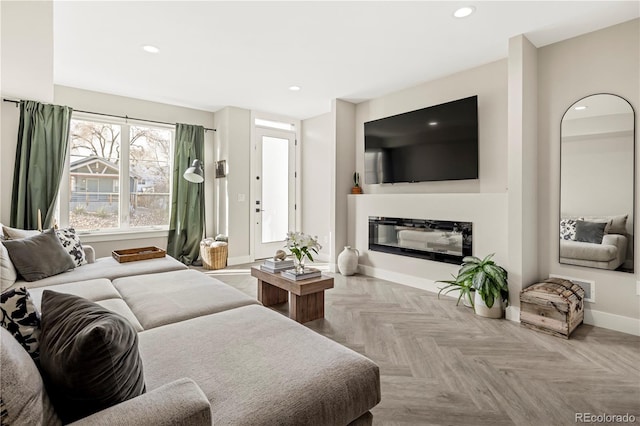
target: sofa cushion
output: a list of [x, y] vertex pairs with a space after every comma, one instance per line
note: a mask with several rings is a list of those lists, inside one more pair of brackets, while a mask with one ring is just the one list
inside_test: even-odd
[[81, 266], [87, 262], [83, 248], [79, 238], [76, 233], [75, 229], [71, 227], [67, 228], [57, 229], [56, 233], [62, 245], [74, 262], [76, 266]]
[[96, 302], [99, 305], [113, 312], [118, 314], [127, 319], [137, 333], [144, 330], [144, 329], [137, 318], [125, 302], [125, 301], [119, 298], [114, 298], [112, 299], [101, 300]]
[[577, 241], [597, 244], [601, 244], [603, 237], [605, 233], [605, 228], [607, 225], [607, 223], [601, 222], [590, 222], [577, 220], [576, 225], [576, 235], [575, 240]]
[[[139, 334], [140, 352], [145, 363], [145, 378], [149, 391], [182, 377], [190, 377], [198, 384], [210, 401], [214, 425], [345, 425], [361, 416], [380, 401], [379, 369], [373, 362], [361, 355], [267, 308], [257, 305], [251, 305], [144, 331]], [[170, 339], [172, 350], [166, 350], [166, 343]]]
[[17, 279], [17, 272], [10, 259], [9, 254], [4, 245], [0, 241], [0, 292], [5, 291], [15, 283]]
[[41, 301], [43, 291], [48, 290], [79, 296], [94, 302], [110, 299], [121, 298], [119, 293], [108, 279], [96, 279], [84, 281], [74, 282], [66, 284], [60, 284], [51, 286], [29, 289], [29, 292], [36, 307], [41, 311]]
[[[27, 284], [28, 289], [66, 283], [90, 280], [100, 278], [105, 278], [111, 280], [122, 277], [144, 274], [156, 273], [177, 270], [184, 270], [188, 269], [185, 265], [169, 256], [161, 258], [139, 261], [123, 263], [119, 263], [114, 259], [110, 257], [97, 258], [94, 263], [90, 263], [59, 275], [53, 276]], [[21, 281], [17, 280], [16, 285], [20, 285]]]
[[61, 424], [49, 400], [40, 374], [35, 364], [29, 355], [24, 349], [11, 335], [6, 329], [0, 327], [0, 364], [2, 368], [2, 374], [0, 374], [0, 397], [3, 407], [2, 418], [0, 423], [4, 425], [56, 425]]
[[29, 281], [34, 281], [51, 276], [56, 275], [71, 269], [75, 268], [75, 264], [63, 247], [56, 234], [54, 229], [50, 229], [33, 236], [16, 240], [7, 240], [2, 242], [9, 253], [10, 258], [16, 269], [24, 280]]
[[168, 272], [160, 274], [141, 275], [113, 280], [113, 284], [139, 320], [144, 328], [148, 329], [175, 322], [252, 304], [258, 304], [257, 300], [250, 297], [232, 287], [202, 273], [194, 270]]
[[21, 344], [34, 360], [38, 360], [39, 354], [40, 315], [33, 302], [26, 288], [18, 288], [9, 290], [0, 294], [0, 325], [11, 333], [16, 340]]
[[43, 293], [42, 302], [41, 367], [58, 414], [64, 422], [70, 422], [142, 394], [145, 390], [142, 362], [138, 352], [138, 340], [137, 333], [126, 319], [92, 302], [77, 296], [47, 290]]

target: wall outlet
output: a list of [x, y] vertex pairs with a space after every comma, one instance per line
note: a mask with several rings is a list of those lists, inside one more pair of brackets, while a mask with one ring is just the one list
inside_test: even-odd
[[237, 201], [240, 202], [244, 202], [245, 200], [245, 194], [238, 194], [237, 197]]

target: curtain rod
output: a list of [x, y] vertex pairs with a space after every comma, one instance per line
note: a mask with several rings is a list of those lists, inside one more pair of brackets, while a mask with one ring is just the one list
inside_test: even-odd
[[[145, 119], [136, 118], [127, 116], [122, 116], [111, 114], [101, 113], [88, 111], [78, 110], [73, 109], [76, 112], [85, 113], [97, 115], [102, 116], [113, 117], [128, 120], [142, 121], [152, 123], [170, 125], [174, 125], [177, 123], [172, 123], [160, 121]], [[14, 103], [17, 107], [21, 101], [9, 99], [3, 98], [4, 102]], [[218, 131], [214, 128], [206, 128], [205, 126], [204, 131]]]

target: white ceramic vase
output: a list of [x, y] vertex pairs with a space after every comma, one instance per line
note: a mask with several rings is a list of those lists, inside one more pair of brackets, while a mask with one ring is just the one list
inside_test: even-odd
[[494, 300], [494, 304], [491, 308], [487, 307], [487, 306], [480, 295], [476, 290], [474, 299], [475, 313], [480, 316], [490, 318], [503, 318], [502, 300]]
[[359, 252], [357, 249], [352, 248], [349, 246], [345, 246], [344, 250], [339, 254], [338, 259], [338, 267], [339, 271], [342, 275], [349, 276], [354, 274], [357, 272]]

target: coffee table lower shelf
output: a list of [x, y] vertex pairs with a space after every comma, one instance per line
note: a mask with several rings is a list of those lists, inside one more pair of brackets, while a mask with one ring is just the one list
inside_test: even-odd
[[289, 301], [289, 317], [297, 322], [302, 323], [317, 319], [324, 318], [324, 291], [334, 287], [334, 279], [324, 275], [318, 278], [314, 278], [306, 280], [294, 281], [284, 278], [279, 274], [275, 274], [263, 271], [257, 267], [252, 267], [250, 274], [258, 279], [257, 286], [258, 300], [265, 306], [272, 306], [284, 303]]

